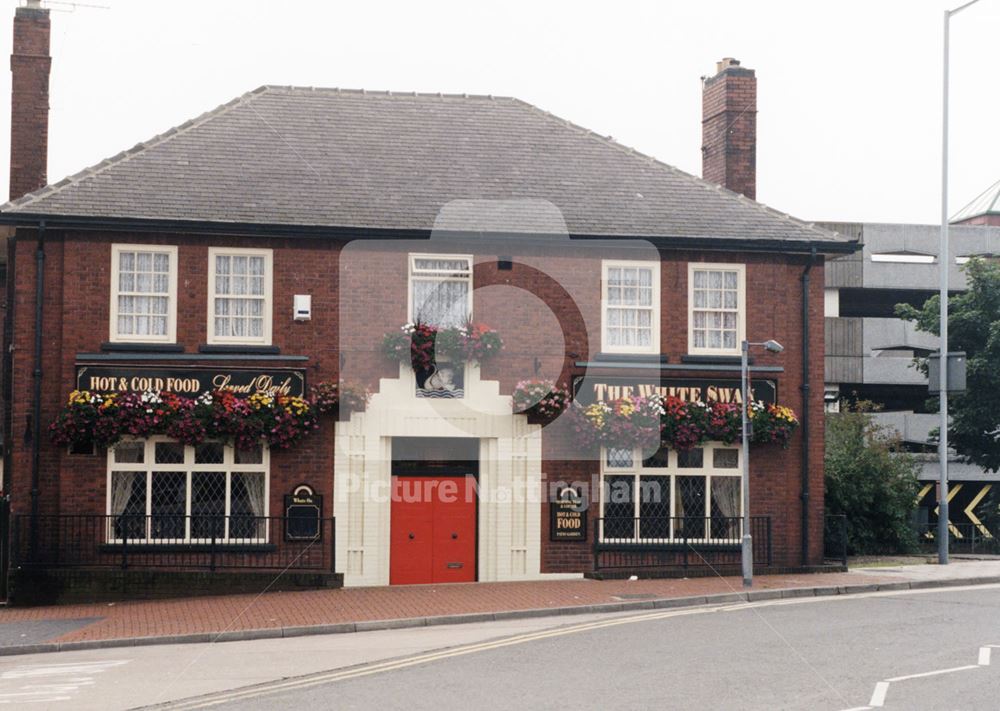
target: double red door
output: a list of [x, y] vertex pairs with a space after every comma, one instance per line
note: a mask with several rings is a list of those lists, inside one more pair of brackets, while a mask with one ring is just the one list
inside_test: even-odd
[[414, 584], [476, 581], [476, 495], [473, 476], [393, 476], [393, 491], [390, 526], [390, 584]]

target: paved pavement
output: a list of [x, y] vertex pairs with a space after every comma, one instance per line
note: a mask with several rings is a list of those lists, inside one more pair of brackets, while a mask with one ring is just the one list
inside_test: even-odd
[[[0, 655], [99, 644], [141, 644], [176, 641], [218, 641], [269, 636], [297, 636], [313, 633], [351, 632], [397, 625], [422, 625], [444, 622], [478, 621], [522, 615], [542, 615], [551, 612], [608, 612], [664, 605], [683, 599], [688, 604], [704, 603], [705, 596], [742, 594], [739, 578], [711, 578], [597, 581], [580, 579], [523, 582], [409, 586], [271, 593], [257, 596], [248, 595], [30, 608], [0, 608]], [[760, 576], [755, 579], [754, 595], [830, 593], [850, 587], [901, 584], [937, 584], [958, 579], [1000, 580], [1000, 561], [966, 561], [948, 566], [924, 565], [864, 569], [842, 573]]]
[[[250, 631], [269, 631], [280, 636], [284, 629], [300, 635], [303, 627], [322, 626], [326, 632], [349, 631], [376, 621], [406, 619], [415, 620], [460, 615], [489, 615], [529, 610], [538, 611], [600, 605], [602, 613], [659, 600], [743, 592], [740, 578], [709, 578], [599, 581], [580, 579], [521, 582], [406, 586], [268, 593], [263, 595], [245, 595], [27, 608], [0, 608], [0, 646], [0, 653], [11, 653], [11, 639], [16, 645], [20, 631], [41, 621], [50, 622], [90, 619], [90, 624], [63, 629], [53, 626], [53, 634], [43, 641], [36, 634], [24, 639], [24, 645], [41, 642], [70, 643], [185, 635], [224, 635], [231, 638]], [[858, 576], [846, 573], [760, 576], [755, 579], [754, 591], [796, 589], [900, 580], [900, 576]]]
[[0, 658], [0, 704], [64, 711], [113, 711], [156, 704], [163, 710], [308, 708], [502, 709], [724, 709], [731, 711], [771, 709], [924, 711], [929, 709], [996, 710], [1000, 696], [1000, 584], [975, 586], [805, 597], [632, 613], [527, 619], [285, 639], [90, 650]]

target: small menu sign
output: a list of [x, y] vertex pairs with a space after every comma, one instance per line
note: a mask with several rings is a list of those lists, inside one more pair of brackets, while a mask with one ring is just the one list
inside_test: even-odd
[[549, 505], [550, 515], [550, 541], [587, 541], [587, 527], [586, 506], [581, 491], [573, 487], [564, 487], [559, 491], [555, 500], [551, 501]]

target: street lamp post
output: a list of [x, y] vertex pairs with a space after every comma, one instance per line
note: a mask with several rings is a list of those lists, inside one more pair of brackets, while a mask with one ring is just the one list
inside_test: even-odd
[[775, 340], [770, 340], [760, 343], [752, 343], [743, 339], [741, 346], [741, 393], [742, 397], [741, 416], [742, 428], [741, 454], [742, 466], [741, 476], [743, 509], [743, 528], [741, 556], [743, 581], [744, 588], [752, 587], [753, 571], [753, 552], [750, 520], [749, 471], [749, 428], [748, 409], [750, 404], [749, 381], [748, 375], [749, 367], [749, 350], [751, 346], [761, 346], [769, 352], [778, 353], [783, 352], [783, 346]]
[[949, 60], [950, 18], [980, 0], [971, 0], [956, 8], [944, 11], [942, 133], [941, 219], [939, 250], [939, 265], [940, 333], [939, 410], [940, 415], [938, 452], [940, 473], [939, 477], [938, 548], [939, 564], [944, 565], [949, 563], [948, 455], [948, 284], [950, 263], [948, 203], [948, 153], [949, 131]]

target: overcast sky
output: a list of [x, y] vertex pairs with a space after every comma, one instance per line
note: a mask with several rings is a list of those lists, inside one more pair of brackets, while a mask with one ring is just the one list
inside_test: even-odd
[[[935, 222], [939, 220], [942, 12], [963, 0], [800, 0], [612, 2], [469, 2], [414, 2], [278, 0], [83, 0], [110, 7], [53, 13], [49, 179], [56, 181], [263, 84], [274, 84], [512, 95], [700, 176], [700, 75], [713, 74], [716, 60], [733, 55], [758, 73], [758, 199], [806, 220]], [[1000, 143], [997, 139], [996, 45], [1000, 30], [1000, 0], [985, 0], [952, 19], [952, 141], [950, 214], [1000, 178]], [[7, 22], [0, 51], [9, 56], [14, 0], [5, 0]], [[9, 110], [1, 111], [0, 154], [8, 156]], [[9, 96], [9, 71], [3, 71], [0, 95]], [[2, 170], [2, 192], [7, 195], [7, 172]]]

